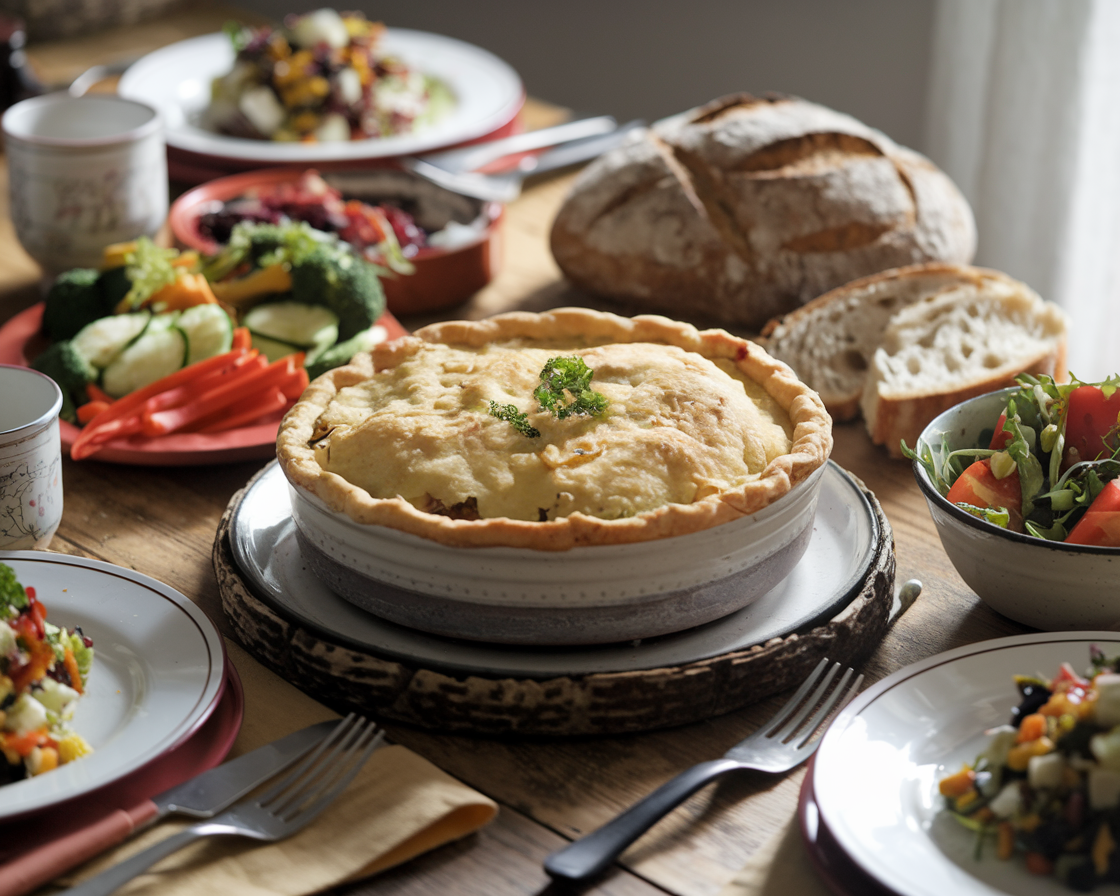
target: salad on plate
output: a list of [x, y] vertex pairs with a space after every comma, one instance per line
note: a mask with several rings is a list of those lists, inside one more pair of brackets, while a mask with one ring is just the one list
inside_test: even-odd
[[4, 761], [0, 763], [0, 784], [37, 776], [93, 752], [85, 740], [69, 727], [75, 708], [85, 689], [94, 654], [91, 640], [78, 629], [67, 630], [46, 621], [47, 613], [32, 587], [21, 585], [11, 567], [0, 562], [0, 752]]
[[903, 444], [903, 454], [921, 464], [945, 499], [989, 523], [1038, 538], [1069, 544], [1120, 547], [1120, 374], [1095, 384], [1076, 380], [1061, 385], [1049, 377], [1023, 374], [1016, 378], [1019, 388], [1008, 396], [1005, 408], [977, 445], [950, 451], [948, 445], [919, 444], [916, 451]]
[[998, 858], [1006, 861], [1020, 855], [1030, 873], [1058, 876], [1077, 891], [1088, 892], [1104, 882], [1120, 882], [1120, 658], [1109, 659], [1095, 646], [1090, 649], [1091, 667], [1083, 677], [1065, 662], [1052, 679], [1023, 674], [1015, 678], [1020, 700], [1011, 710], [1009, 723], [988, 731], [991, 740], [976, 761], [941, 779], [938, 786], [947, 811], [977, 833], [977, 857], [994, 848]]
[[288, 17], [282, 27], [251, 28], [231, 23], [226, 29], [236, 54], [232, 70], [213, 81], [208, 118], [215, 129], [232, 136], [287, 142], [318, 143], [389, 137], [412, 132], [437, 119], [455, 104], [450, 89], [438, 79], [413, 68], [402, 59], [382, 53], [378, 44], [385, 27], [353, 11], [341, 15], [333, 9], [321, 9], [302, 15]]

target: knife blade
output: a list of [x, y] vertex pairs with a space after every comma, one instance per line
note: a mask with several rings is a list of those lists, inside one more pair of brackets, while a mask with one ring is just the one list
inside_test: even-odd
[[110, 812], [90, 824], [53, 839], [4, 864], [0, 880], [0, 896], [20, 896], [56, 878], [64, 872], [116, 845], [174, 812], [201, 819], [212, 817], [308, 753], [337, 725], [337, 721], [325, 721], [300, 730], [213, 768], [134, 806]]

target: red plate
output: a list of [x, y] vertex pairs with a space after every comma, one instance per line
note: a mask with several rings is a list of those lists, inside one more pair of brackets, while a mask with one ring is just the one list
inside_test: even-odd
[[[247, 460], [268, 459], [274, 456], [276, 435], [280, 420], [279, 415], [275, 420], [213, 434], [186, 433], [146, 439], [123, 439], [110, 442], [93, 457], [98, 460], [123, 464], [176, 466], [213, 464]], [[39, 303], [14, 316], [0, 328], [0, 363], [26, 366], [48, 344], [40, 332], [44, 303]], [[60, 432], [63, 449], [67, 451], [81, 432], [78, 426], [60, 420]], [[407, 330], [387, 311], [378, 322], [387, 330], [390, 339], [407, 334]]]
[[131, 774], [109, 785], [30, 817], [23, 817], [0, 826], [0, 866], [10, 862], [34, 849], [49, 847], [52, 842], [76, 831], [119, 809], [128, 809], [217, 765], [224, 760], [238, 735], [244, 712], [244, 693], [238, 673], [227, 657], [225, 683], [215, 709], [204, 723], [188, 739]]

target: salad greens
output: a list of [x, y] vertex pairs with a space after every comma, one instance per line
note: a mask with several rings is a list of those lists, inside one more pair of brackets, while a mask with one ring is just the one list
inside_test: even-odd
[[[1048, 376], [1021, 375], [1015, 378], [1020, 387], [1008, 398], [1005, 415], [979, 445], [951, 450], [944, 434], [940, 445], [929, 445], [921, 440], [914, 450], [902, 442], [903, 455], [923, 466], [935, 487], [947, 497], [966, 469], [979, 460], [986, 460], [996, 481], [1017, 474], [1022, 506], [1011, 510], [1021, 513], [1025, 533], [1051, 541], [1065, 541], [1074, 527], [1110, 481], [1120, 477], [1120, 447], [1117, 443], [1120, 421], [1111, 409], [1097, 415], [1095, 437], [1108, 448], [1082, 460], [1071, 441], [1070, 426], [1085, 428], [1081, 418], [1089, 415], [1077, 411], [1071, 425], [1070, 404], [1072, 394], [1087, 386], [1095, 387], [1107, 408], [1120, 386], [1120, 374], [1100, 383], [1086, 383], [1073, 377], [1069, 383], [1060, 384]], [[985, 507], [960, 503], [965, 510], [1004, 528], [1009, 528], [1008, 507]]]

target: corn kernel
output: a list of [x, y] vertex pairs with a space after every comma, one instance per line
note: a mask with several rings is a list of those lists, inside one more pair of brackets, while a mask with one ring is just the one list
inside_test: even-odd
[[1008, 754], [1007, 761], [1008, 767], [1015, 771], [1026, 771], [1028, 767], [1030, 758], [1034, 756], [1044, 755], [1054, 750], [1054, 743], [1046, 735], [1035, 740], [1012, 747]]
[[64, 764], [94, 752], [89, 744], [79, 734], [69, 734], [58, 741], [58, 746], [59, 758]]

